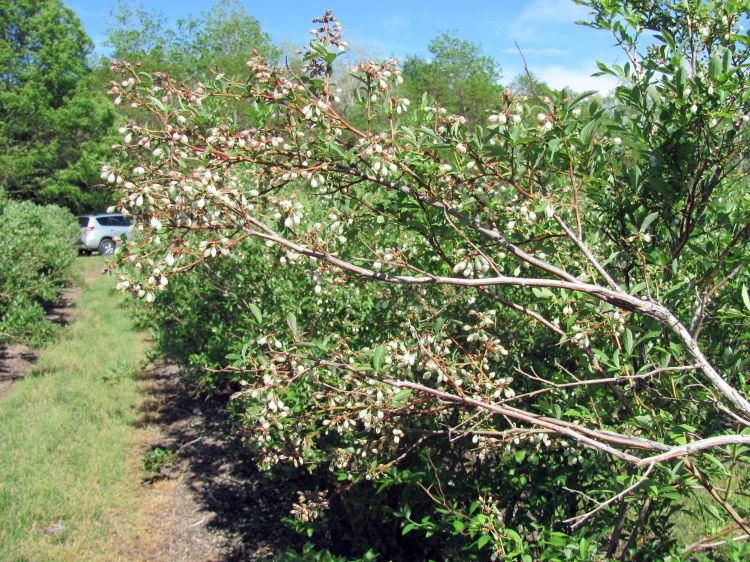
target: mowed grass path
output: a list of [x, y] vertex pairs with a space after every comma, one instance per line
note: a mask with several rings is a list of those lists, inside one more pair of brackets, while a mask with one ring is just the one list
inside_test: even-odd
[[140, 483], [133, 451], [138, 432], [136, 425], [139, 382], [135, 376], [144, 359], [145, 345], [143, 337], [135, 330], [128, 311], [123, 307], [124, 297], [113, 292], [113, 279], [98, 274], [104, 264], [101, 258], [82, 258], [79, 263], [86, 285], [72, 323], [65, 328], [60, 339], [47, 348], [29, 376], [17, 382], [12, 391], [0, 400], [0, 561], [47, 561], [116, 560], [120, 558], [111, 545], [118, 543], [117, 536], [138, 528]]

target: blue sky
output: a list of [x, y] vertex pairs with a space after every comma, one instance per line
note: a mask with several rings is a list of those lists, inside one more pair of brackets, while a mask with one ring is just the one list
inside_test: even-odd
[[[459, 37], [480, 45], [484, 53], [493, 57], [501, 67], [504, 81], [509, 81], [524, 68], [514, 42], [523, 49], [531, 71], [556, 88], [569, 86], [576, 90], [597, 89], [607, 92], [615, 85], [609, 78], [591, 78], [596, 59], [611, 62], [622, 59], [622, 54], [612, 46], [612, 38], [607, 33], [576, 25], [575, 20], [586, 18], [586, 10], [569, 0], [442, 0], [416, 1], [378, 0], [367, 2], [352, 0], [279, 0], [275, 1], [241, 0], [251, 14], [260, 21], [262, 27], [278, 43], [285, 41], [300, 45], [307, 41], [312, 18], [323, 14], [326, 9], [332, 9], [344, 27], [344, 33], [354, 54], [366, 53], [368, 58], [396, 57], [401, 59], [410, 54], [428, 55], [427, 47], [430, 40], [443, 31], [454, 30]], [[102, 53], [112, 8], [117, 4], [116, 0], [62, 0], [65, 4], [77, 12], [86, 30]], [[205, 12], [211, 4], [205, 0], [149, 0], [140, 4], [147, 9], [162, 12], [171, 20]]]

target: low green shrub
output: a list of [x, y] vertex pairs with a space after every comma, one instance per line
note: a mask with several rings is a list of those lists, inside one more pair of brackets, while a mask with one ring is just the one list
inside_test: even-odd
[[66, 210], [56, 206], [40, 206], [27, 202], [0, 199], [0, 247], [2, 251], [0, 262], [0, 347], [16, 340], [32, 343], [39, 343], [48, 338], [53, 331], [53, 325], [45, 320], [45, 305], [59, 301], [61, 292], [71, 280], [76, 251], [72, 243], [78, 233], [78, 227], [74, 217]]
[[378, 558], [372, 551], [368, 551], [363, 557], [354, 560], [334, 555], [327, 550], [315, 550], [314, 545], [306, 543], [301, 553], [291, 550], [276, 555], [274, 559], [278, 562], [372, 562]]
[[169, 468], [174, 463], [174, 450], [157, 447], [143, 454], [142, 462], [144, 471], [155, 475], [159, 475], [165, 469]]

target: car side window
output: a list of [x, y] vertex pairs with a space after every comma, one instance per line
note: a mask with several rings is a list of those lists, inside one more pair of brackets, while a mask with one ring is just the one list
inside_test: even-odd
[[112, 222], [110, 217], [96, 217], [96, 221], [102, 226], [112, 226]]

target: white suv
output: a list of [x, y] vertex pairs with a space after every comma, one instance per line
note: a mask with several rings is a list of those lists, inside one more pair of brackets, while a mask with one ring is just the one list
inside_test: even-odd
[[133, 236], [132, 217], [126, 217], [120, 214], [97, 214], [95, 215], [78, 216], [81, 233], [76, 243], [81, 254], [85, 253], [89, 255], [96, 249], [100, 255], [113, 254], [119, 242], [124, 239], [128, 240]]

